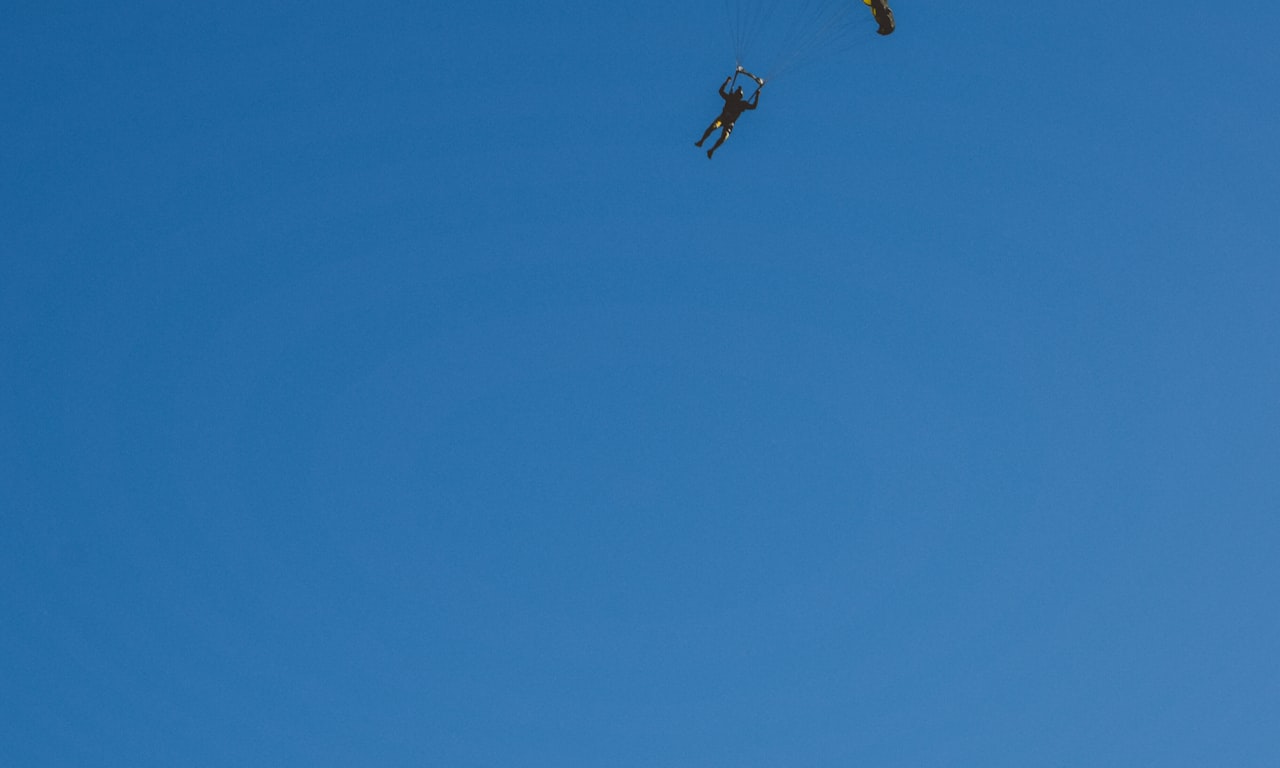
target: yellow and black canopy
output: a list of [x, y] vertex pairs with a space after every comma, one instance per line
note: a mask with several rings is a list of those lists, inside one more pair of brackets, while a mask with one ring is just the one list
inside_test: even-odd
[[892, 11], [888, 5], [887, 0], [863, 0], [864, 4], [869, 7], [875, 19], [879, 26], [878, 34], [885, 35], [891, 34], [895, 28], [894, 20]]

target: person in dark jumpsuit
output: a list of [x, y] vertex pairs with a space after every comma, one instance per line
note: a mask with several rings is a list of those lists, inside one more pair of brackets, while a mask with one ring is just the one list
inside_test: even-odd
[[748, 101], [744, 96], [744, 91], [741, 86], [729, 93], [725, 89], [733, 78], [728, 76], [720, 87], [719, 94], [725, 103], [721, 113], [706, 130], [701, 139], [695, 142], [695, 146], [701, 147], [706, 139], [717, 129], [721, 129], [721, 134], [714, 144], [706, 153], [709, 159], [731, 134], [734, 124], [744, 111], [756, 109], [758, 104], [759, 88]]

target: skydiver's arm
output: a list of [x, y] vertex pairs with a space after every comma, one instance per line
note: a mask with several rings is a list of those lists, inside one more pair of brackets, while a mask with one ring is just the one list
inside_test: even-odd
[[728, 100], [729, 96], [725, 90], [725, 86], [729, 85], [732, 79], [731, 77], [727, 77], [724, 82], [719, 89], [719, 94], [723, 99]]

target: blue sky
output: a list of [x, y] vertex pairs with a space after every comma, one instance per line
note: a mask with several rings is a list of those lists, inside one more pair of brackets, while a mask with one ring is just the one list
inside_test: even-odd
[[[18, 766], [1275, 766], [1280, 759], [1280, 470], [1280, 101], [1280, 11], [1267, 2], [1114, 4], [895, 3], [898, 32], [879, 39], [860, 4], [847, 43], [775, 79], [712, 162], [691, 145], [720, 107], [715, 89], [735, 65], [723, 3], [259, 2], [212, 5], [52, 1], [11, 3], [0, 31], [0, 524], [0, 763]], [[765, 49], [743, 63], [770, 73], [780, 54]]]

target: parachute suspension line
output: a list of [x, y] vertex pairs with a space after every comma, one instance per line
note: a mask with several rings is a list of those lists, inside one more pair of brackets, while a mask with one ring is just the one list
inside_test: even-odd
[[789, 6], [789, 0], [724, 0], [736, 65], [743, 66], [749, 51], [754, 49], [759, 37], [769, 36], [769, 31], [773, 26], [773, 19], [779, 8]]
[[841, 37], [846, 28], [852, 21], [852, 15], [845, 2], [834, 3], [829, 0], [802, 0], [791, 15], [793, 23], [783, 31], [782, 45], [779, 50], [779, 58], [769, 73], [770, 79], [784, 74], [816, 58]]
[[740, 63], [742, 44], [740, 30], [741, 5], [736, 5], [732, 0], [724, 0], [724, 11], [727, 24], [726, 31], [737, 63]]
[[875, 27], [869, 27], [864, 29], [859, 29], [852, 34], [848, 35], [848, 39], [841, 42], [838, 46], [834, 48], [833, 52], [841, 54], [855, 50], [875, 39], [877, 35], [875, 31]]
[[747, 3], [740, 0], [725, 0], [724, 5], [729, 35], [735, 58], [735, 64], [741, 64], [758, 21], [759, 3]]
[[[858, 21], [865, 20], [855, 0], [725, 0], [726, 15], [729, 20], [735, 57], [739, 66], [746, 64], [746, 56], [767, 53], [767, 69], [763, 79], [773, 79], [836, 50], [862, 41]], [[759, 61], [751, 60], [752, 70], [761, 65]]]

